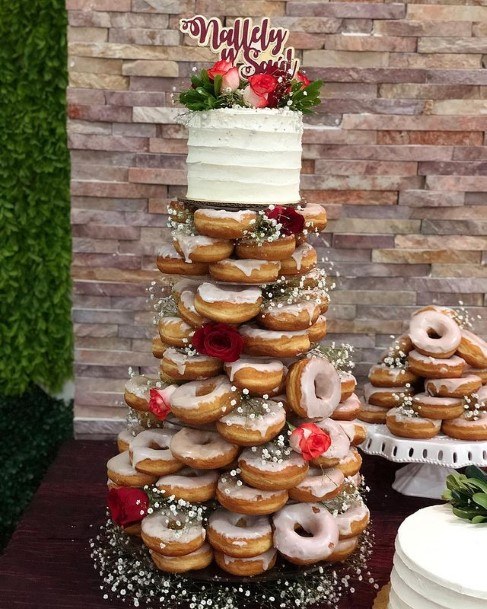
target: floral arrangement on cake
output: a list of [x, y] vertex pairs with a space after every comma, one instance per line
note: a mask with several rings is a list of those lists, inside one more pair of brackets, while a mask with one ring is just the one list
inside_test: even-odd
[[310, 81], [302, 71], [298, 71], [295, 75], [288, 71], [275, 67], [271, 67], [263, 71], [244, 78], [240, 75], [239, 67], [234, 65], [229, 61], [223, 59], [218, 61], [210, 68], [192, 76], [190, 88], [180, 93], [179, 101], [189, 109], [195, 111], [199, 111], [238, 106], [254, 108], [286, 108], [306, 114], [312, 112], [314, 107], [320, 103], [319, 95], [322, 84], [320, 80]]
[[446, 481], [447, 487], [443, 494], [443, 499], [451, 503], [453, 513], [460, 518], [468, 520], [474, 524], [487, 523], [487, 474], [475, 466], [470, 466], [465, 469], [465, 474], [455, 473], [448, 476]]

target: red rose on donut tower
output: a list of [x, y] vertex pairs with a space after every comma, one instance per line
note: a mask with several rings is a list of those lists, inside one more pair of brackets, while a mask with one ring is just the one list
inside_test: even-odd
[[[299, 194], [303, 117], [317, 101], [319, 86], [300, 72], [262, 71], [248, 77], [225, 59], [193, 79], [193, 86], [180, 97], [191, 111], [185, 117], [189, 132], [187, 196], [170, 204], [171, 242], [160, 246], [156, 266], [171, 283], [171, 295], [155, 295], [158, 333], [151, 342], [158, 373], [132, 376], [126, 384], [124, 397], [136, 425], [118, 435], [119, 454], [107, 463], [109, 482], [117, 491], [150, 488], [150, 510], [140, 523], [140, 536], [157, 570], [179, 574], [211, 565], [233, 575], [254, 577], [274, 568], [276, 561], [303, 565], [343, 562], [358, 549], [370, 515], [361, 498], [361, 458], [356, 446], [364, 440], [364, 427], [356, 420], [362, 404], [355, 393], [356, 379], [338, 366], [335, 348], [324, 345], [329, 299], [325, 272], [319, 268], [312, 237], [327, 227], [325, 208], [303, 201]], [[119, 526], [125, 524], [112, 508], [112, 518]]]

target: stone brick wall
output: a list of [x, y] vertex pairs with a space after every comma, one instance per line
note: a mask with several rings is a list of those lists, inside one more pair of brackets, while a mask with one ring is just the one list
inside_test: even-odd
[[[76, 338], [76, 411], [79, 432], [92, 429], [86, 419], [110, 419], [121, 415], [121, 391], [129, 364], [147, 371], [154, 361], [150, 352], [151, 327], [144, 288], [156, 276], [154, 257], [157, 246], [168, 238], [165, 213], [167, 201], [185, 192], [185, 130], [174, 122], [179, 111], [171, 105], [171, 91], [184, 87], [193, 66], [205, 68], [213, 56], [184, 39], [177, 29], [179, 17], [200, 13], [210, 16], [271, 16], [274, 24], [291, 29], [291, 39], [311, 77], [326, 81], [319, 113], [310, 118], [304, 137], [302, 191], [307, 200], [326, 204], [330, 219], [328, 232], [318, 243], [322, 255], [333, 261], [340, 276], [329, 315], [330, 335], [358, 347], [359, 373], [363, 373], [393, 334], [400, 333], [415, 306], [432, 302], [455, 304], [460, 300], [480, 314], [487, 289], [487, 151], [485, 135], [487, 124], [487, 6], [483, 0], [328, 2], [269, 0], [68, 0], [70, 52], [69, 129], [72, 154], [72, 222], [74, 241], [74, 319]], [[487, 321], [479, 321], [477, 328], [487, 334]]]

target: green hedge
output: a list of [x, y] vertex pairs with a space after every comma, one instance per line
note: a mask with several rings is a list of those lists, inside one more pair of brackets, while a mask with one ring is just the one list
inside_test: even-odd
[[67, 26], [64, 0], [0, 0], [0, 395], [21, 395], [33, 381], [55, 392], [72, 374], [72, 335], [70, 315], [70, 269], [71, 247], [69, 209], [69, 158], [66, 139], [65, 91], [67, 82], [66, 30]]
[[51, 397], [38, 387], [33, 385], [22, 396], [10, 397], [0, 397], [0, 459], [2, 464], [0, 471], [0, 550], [7, 541], [18, 519], [29, 502], [61, 442], [72, 435], [72, 405]]

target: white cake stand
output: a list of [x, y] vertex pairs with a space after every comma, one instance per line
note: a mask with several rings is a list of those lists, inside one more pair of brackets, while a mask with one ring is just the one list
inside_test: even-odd
[[439, 499], [446, 486], [446, 477], [457, 469], [470, 465], [475, 465], [481, 467], [487, 466], [487, 441], [471, 442], [453, 439], [442, 434], [428, 440], [416, 440], [394, 436], [384, 424], [363, 424], [367, 429], [367, 438], [359, 447], [367, 454], [380, 456], [397, 463], [410, 463], [396, 472], [395, 480], [392, 486], [397, 491], [405, 495]]

